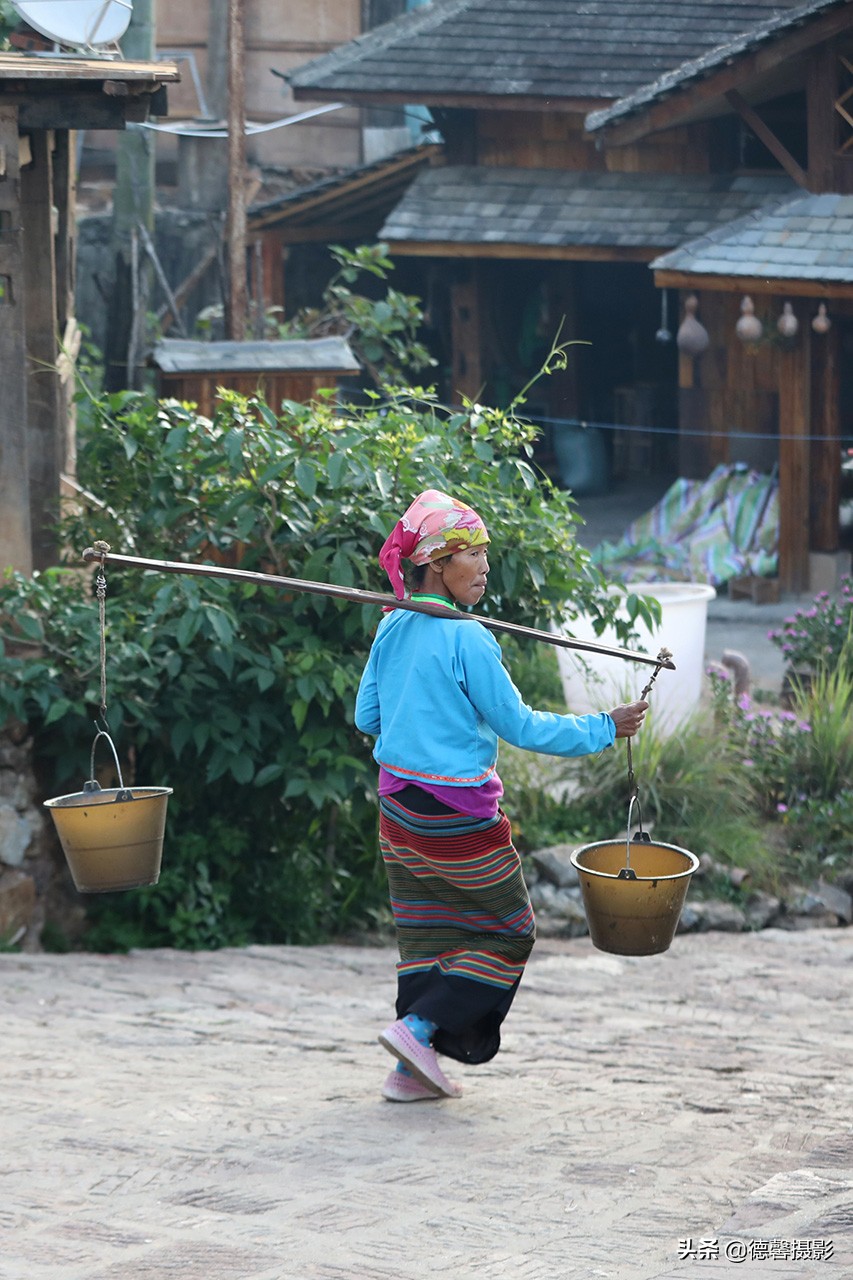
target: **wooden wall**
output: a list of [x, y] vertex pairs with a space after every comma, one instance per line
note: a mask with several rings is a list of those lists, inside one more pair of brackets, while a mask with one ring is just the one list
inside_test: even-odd
[[249, 397], [259, 394], [276, 411], [284, 399], [307, 403], [316, 397], [320, 390], [338, 386], [340, 377], [348, 375], [330, 371], [251, 371], [158, 373], [157, 395], [196, 404], [202, 415], [212, 419], [215, 410], [218, 388], [223, 387]]
[[[840, 440], [843, 430], [850, 434], [853, 424], [842, 424], [837, 321], [827, 334], [815, 334], [810, 324], [818, 308], [818, 300], [768, 295], [753, 298], [755, 313], [763, 323], [762, 339], [756, 344], [744, 344], [736, 334], [743, 293], [707, 291], [698, 295], [700, 303], [698, 317], [710, 335], [710, 346], [700, 357], [681, 356], [679, 373], [680, 431], [679, 473], [700, 479], [719, 463], [741, 461], [766, 473], [778, 464], [780, 483], [780, 580], [785, 591], [800, 592], [809, 590], [809, 551], [834, 553], [839, 547]], [[795, 339], [782, 341], [776, 325], [785, 300], [790, 301], [800, 326]], [[838, 302], [834, 306], [846, 315], [851, 304]]]
[[475, 145], [476, 163], [486, 166], [536, 168], [596, 172], [708, 172], [710, 153], [707, 125], [695, 125], [668, 130], [633, 146], [598, 150], [594, 139], [583, 132], [584, 114], [549, 112], [481, 111], [475, 117], [476, 138]]

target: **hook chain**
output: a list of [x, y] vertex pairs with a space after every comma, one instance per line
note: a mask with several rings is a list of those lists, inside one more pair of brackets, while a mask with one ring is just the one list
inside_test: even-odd
[[100, 702], [99, 715], [102, 722], [108, 729], [107, 714], [106, 669], [105, 612], [105, 604], [107, 585], [105, 575], [106, 556], [110, 549], [110, 544], [98, 540], [94, 545], [94, 550], [98, 553], [100, 567], [97, 574], [95, 583], [99, 612], [100, 668]]
[[[640, 695], [640, 700], [646, 700], [659, 673], [673, 655], [667, 648], [661, 648], [656, 659], [656, 664], [649, 680]], [[633, 768], [631, 741], [630, 737], [626, 739], [627, 751], [628, 778], [629, 792], [629, 814], [630, 812], [630, 803], [638, 796], [638, 789]]]

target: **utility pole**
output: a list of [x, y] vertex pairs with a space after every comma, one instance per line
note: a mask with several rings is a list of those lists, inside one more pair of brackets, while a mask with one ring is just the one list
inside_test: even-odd
[[[155, 172], [155, 144], [153, 131], [137, 128], [119, 134], [116, 157], [116, 181], [113, 198], [113, 215], [110, 250], [113, 272], [105, 347], [105, 389], [112, 392], [135, 386], [144, 336], [144, 323], [151, 283], [150, 263], [144, 253], [140, 254], [137, 225], [141, 222], [149, 233], [153, 231]], [[134, 0], [130, 25], [120, 44], [125, 58], [152, 62], [155, 54], [155, 0]]]
[[228, 207], [226, 230], [228, 265], [228, 289], [225, 313], [227, 339], [241, 341], [245, 338], [247, 310], [246, 266], [246, 195], [245, 76], [243, 9], [244, 0], [229, 0], [228, 27]]

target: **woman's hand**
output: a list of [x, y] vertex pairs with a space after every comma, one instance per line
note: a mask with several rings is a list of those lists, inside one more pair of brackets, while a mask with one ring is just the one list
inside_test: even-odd
[[630, 704], [621, 704], [608, 712], [614, 722], [616, 730], [615, 738], [631, 737], [637, 732], [643, 722], [645, 712], [649, 705], [646, 700], [640, 700]]

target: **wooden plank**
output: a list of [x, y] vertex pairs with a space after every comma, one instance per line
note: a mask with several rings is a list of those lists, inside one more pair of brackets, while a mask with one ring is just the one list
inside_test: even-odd
[[766, 294], [811, 297], [815, 299], [853, 299], [853, 282], [839, 282], [812, 280], [800, 280], [767, 276], [763, 277], [731, 276], [668, 270], [654, 271], [655, 286], [659, 288], [673, 288], [708, 291], [736, 292], [740, 294]]
[[25, 328], [28, 384], [27, 388], [29, 477], [33, 568], [44, 568], [56, 562], [57, 547], [52, 527], [59, 513], [60, 477], [64, 464], [65, 445], [64, 416], [60, 411], [60, 384], [56, 366], [59, 353], [57, 339], [57, 290], [53, 222], [54, 187], [53, 178], [53, 133], [38, 130], [33, 136], [33, 163], [21, 173], [21, 204], [23, 224], [23, 253], [25, 300]]
[[808, 178], [806, 173], [787, 149], [751, 106], [747, 102], [737, 90], [730, 90], [725, 95], [726, 99], [753, 132], [779, 162], [782, 167], [799, 186], [808, 189]]
[[827, 333], [812, 338], [812, 408], [811, 419], [813, 436], [825, 438], [812, 440], [810, 456], [810, 500], [811, 550], [819, 552], [837, 552], [840, 544], [840, 523], [839, 518], [841, 433], [840, 408], [839, 329], [834, 325]]
[[106, 80], [149, 83], [153, 85], [180, 81], [181, 76], [175, 63], [102, 58], [81, 58], [66, 56], [42, 56], [30, 58], [17, 53], [0, 53], [0, 81], [83, 81], [98, 82]]
[[24, 337], [23, 237], [18, 160], [18, 125], [16, 108], [0, 104], [0, 144], [5, 150], [7, 167], [3, 184], [3, 208], [11, 213], [4, 235], [4, 253], [0, 273], [0, 367], [3, 371], [3, 393], [0, 397], [0, 553], [0, 569], [10, 566], [27, 575], [33, 570], [30, 530], [29, 467], [26, 435], [27, 401], [26, 351]]
[[779, 579], [783, 590], [798, 593], [807, 591], [809, 586], [810, 508], [810, 428], [811, 424], [810, 347], [811, 329], [803, 313], [798, 340], [792, 349], [779, 352], [779, 488], [780, 524], [779, 541]]
[[686, 84], [611, 126], [595, 131], [606, 147], [624, 145], [635, 142], [653, 133], [698, 116], [728, 92], [771, 71], [782, 63], [848, 30], [850, 26], [850, 10], [845, 6], [797, 28], [789, 34], [766, 43], [751, 53], [745, 53], [725, 63], [717, 70]]

